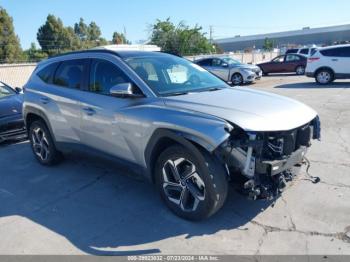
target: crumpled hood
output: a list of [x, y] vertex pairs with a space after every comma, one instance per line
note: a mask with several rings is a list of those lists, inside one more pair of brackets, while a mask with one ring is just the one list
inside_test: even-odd
[[247, 131], [281, 131], [294, 129], [310, 121], [318, 115], [314, 110], [302, 103], [292, 99], [270, 93], [255, 90], [247, 88], [236, 88], [227, 88], [220, 90], [208, 92], [190, 93], [190, 94], [164, 98], [167, 106], [189, 110], [209, 114], [220, 118], [235, 124]]
[[22, 95], [12, 95], [10, 96], [4, 97], [0, 99], [0, 118], [3, 117], [12, 115], [21, 114], [22, 112], [22, 107], [23, 99]]

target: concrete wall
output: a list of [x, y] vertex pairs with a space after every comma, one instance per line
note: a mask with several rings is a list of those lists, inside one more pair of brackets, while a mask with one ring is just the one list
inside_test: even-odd
[[37, 65], [34, 63], [26, 63], [24, 64], [0, 64], [0, 81], [4, 82], [8, 84], [13, 87], [22, 87], [27, 81]]

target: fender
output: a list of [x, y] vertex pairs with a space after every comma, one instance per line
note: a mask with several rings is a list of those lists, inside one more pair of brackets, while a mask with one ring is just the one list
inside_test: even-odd
[[44, 120], [46, 125], [48, 128], [55, 144], [55, 145], [57, 144], [53, 130], [47, 116], [46, 115], [43, 111], [35, 107], [28, 105], [24, 105], [23, 108], [23, 117], [27, 131], [28, 132], [29, 132], [29, 128], [27, 124], [27, 118], [28, 114], [32, 114], [36, 115]]

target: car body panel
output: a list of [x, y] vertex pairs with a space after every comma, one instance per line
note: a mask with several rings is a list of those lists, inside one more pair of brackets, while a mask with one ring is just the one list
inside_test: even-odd
[[212, 92], [194, 93], [190, 95], [179, 96], [175, 97], [165, 98], [167, 106], [183, 109], [188, 109], [199, 112], [216, 116], [235, 124], [248, 131], [274, 131], [290, 130], [300, 126], [312, 120], [317, 115], [315, 111], [307, 106], [295, 100], [266, 92], [258, 91], [247, 88], [231, 88]]
[[[231, 82], [232, 76], [236, 73], [240, 74], [243, 78], [243, 83], [249, 83], [253, 82], [257, 79], [260, 79], [262, 74], [260, 68], [254, 65], [244, 64], [229, 64], [224, 66], [220, 65], [217, 65], [221, 63], [214, 63], [210, 65], [200, 65], [204, 68], [210, 72], [214, 74], [226, 82]], [[221, 58], [219, 57], [208, 57], [194, 61], [195, 63], [200, 64], [202, 60], [207, 60], [212, 59], [221, 60]]]
[[[0, 142], [7, 140], [21, 139], [26, 137], [26, 133], [23, 119], [22, 114], [23, 95], [14, 91], [13, 90], [13, 94], [0, 98]], [[7, 88], [12, 88], [5, 84], [1, 82], [1, 84]]]
[[[307, 59], [305, 56], [297, 54], [289, 54], [285, 55], [279, 56], [271, 60], [272, 61], [257, 64], [263, 71], [265, 73], [286, 73], [295, 72], [297, 67], [299, 66], [303, 66], [305, 68], [307, 64]], [[298, 61], [288, 61], [287, 56], [296, 56], [300, 58], [300, 60]], [[280, 61], [276, 58], [281, 58], [281, 61]]]

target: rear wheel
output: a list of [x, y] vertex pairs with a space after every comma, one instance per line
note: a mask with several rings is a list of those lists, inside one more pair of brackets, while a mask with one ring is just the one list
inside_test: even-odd
[[52, 165], [58, 163], [62, 158], [62, 154], [57, 150], [55, 146], [51, 135], [46, 125], [43, 121], [39, 120], [32, 123], [29, 128], [29, 137], [31, 144], [32, 149], [35, 156], [38, 161], [43, 165]]
[[206, 152], [202, 153], [198, 156], [188, 150], [184, 146], [176, 145], [170, 147], [161, 153], [156, 164], [156, 183], [162, 197], [166, 204], [174, 213], [183, 218], [191, 220], [201, 220], [209, 217], [218, 211], [224, 203], [227, 195], [228, 187], [227, 176], [224, 167], [212, 156]]
[[300, 66], [296, 67], [296, 74], [299, 75], [304, 75], [305, 73], [305, 67], [303, 66]]
[[239, 85], [243, 84], [243, 77], [240, 73], [236, 73], [232, 75], [231, 80], [232, 84], [235, 85]]
[[328, 69], [321, 69], [316, 72], [315, 77], [316, 82], [322, 85], [325, 85], [330, 83], [334, 81], [334, 76], [332, 71]]

